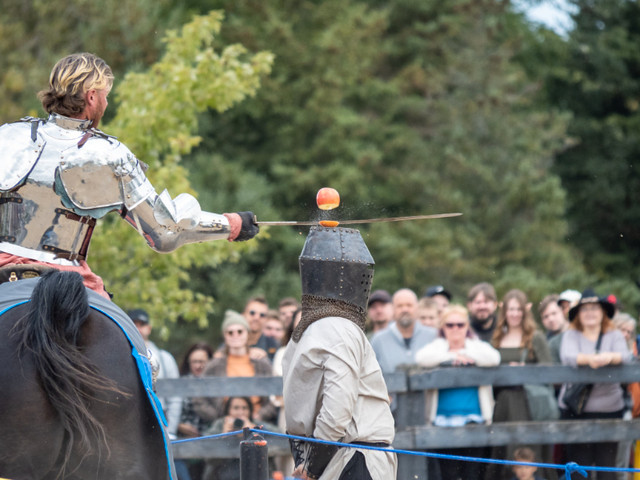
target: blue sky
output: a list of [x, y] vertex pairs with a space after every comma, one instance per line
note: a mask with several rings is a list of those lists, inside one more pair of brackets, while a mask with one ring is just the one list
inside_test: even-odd
[[[528, 17], [531, 21], [543, 23], [554, 30], [559, 33], [564, 33], [569, 29], [571, 29], [572, 23], [571, 19], [567, 12], [570, 8], [565, 0], [544, 0], [534, 7], [524, 9]], [[525, 3], [524, 1], [514, 3]]]

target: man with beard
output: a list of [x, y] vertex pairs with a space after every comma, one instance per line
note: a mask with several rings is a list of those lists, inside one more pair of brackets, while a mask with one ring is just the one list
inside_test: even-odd
[[381, 368], [384, 373], [390, 373], [396, 370], [396, 367], [402, 364], [414, 364], [416, 352], [436, 338], [437, 330], [433, 328], [424, 326], [417, 320], [417, 313], [418, 299], [415, 293], [406, 287], [397, 291], [392, 297], [393, 315], [394, 322], [386, 329], [377, 334], [372, 340], [372, 345]]
[[469, 311], [470, 324], [476, 334], [484, 341], [490, 342], [496, 325], [497, 297], [494, 287], [490, 284], [486, 282], [482, 282], [471, 288], [467, 297], [467, 307]]

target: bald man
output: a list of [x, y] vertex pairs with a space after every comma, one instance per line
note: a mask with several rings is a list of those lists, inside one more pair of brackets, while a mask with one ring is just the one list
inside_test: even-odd
[[437, 337], [437, 330], [423, 325], [417, 322], [417, 315], [418, 299], [416, 293], [406, 287], [395, 292], [392, 298], [393, 314], [393, 321], [388, 328], [378, 333], [372, 340], [373, 348], [383, 373], [391, 373], [401, 364], [415, 364], [415, 355], [417, 351], [432, 341]]

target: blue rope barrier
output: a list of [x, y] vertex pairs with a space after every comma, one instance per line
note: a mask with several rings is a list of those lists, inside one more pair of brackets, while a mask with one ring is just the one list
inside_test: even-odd
[[587, 477], [587, 473], [585, 469], [576, 463], [574, 462], [568, 462], [565, 466], [565, 479], [569, 479], [573, 478], [571, 476], [573, 472], [577, 472], [581, 474], [582, 476], [586, 478]]
[[[512, 460], [506, 460], [470, 457], [437, 453], [397, 449], [355, 444], [350, 444], [325, 440], [309, 437], [286, 434], [259, 429], [249, 429], [250, 432], [266, 435], [309, 442], [348, 448], [356, 448], [362, 450], [374, 450], [399, 454], [472, 462], [506, 465], [511, 466], [517, 465], [532, 466], [560, 470], [564, 470], [566, 480], [570, 480], [573, 473], [578, 473], [586, 478], [588, 471], [619, 472], [640, 473], [640, 469], [610, 467], [586, 466], [582, 466], [574, 462], [569, 462], [565, 465], [534, 462], [520, 462]], [[174, 440], [172, 444], [219, 438], [242, 434], [243, 430], [200, 437], [190, 439]]]

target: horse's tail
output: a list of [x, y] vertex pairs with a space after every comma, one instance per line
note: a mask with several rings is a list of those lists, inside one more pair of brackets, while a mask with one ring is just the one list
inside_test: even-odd
[[73, 272], [64, 272], [55, 270], [42, 276], [33, 291], [28, 317], [22, 318], [16, 326], [16, 331], [21, 337], [21, 349], [30, 351], [43, 388], [59, 417], [68, 439], [60, 474], [64, 475], [64, 469], [71, 456], [74, 445], [79, 446], [79, 451], [83, 457], [93, 452], [99, 455], [103, 445], [108, 449], [104, 428], [91, 411], [91, 403], [97, 392], [107, 390], [119, 391], [114, 382], [99, 375], [98, 371], [83, 354], [78, 342], [81, 327], [89, 315], [88, 297], [80, 275]]

